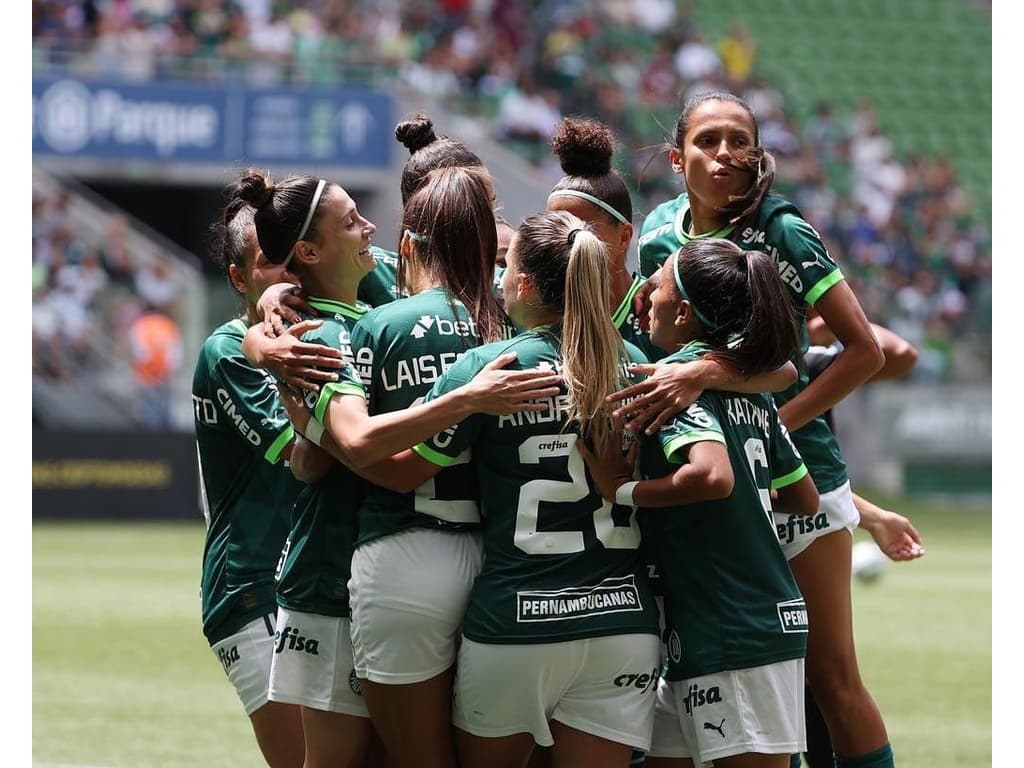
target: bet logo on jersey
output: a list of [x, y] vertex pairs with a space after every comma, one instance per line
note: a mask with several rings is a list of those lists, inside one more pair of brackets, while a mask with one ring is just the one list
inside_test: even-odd
[[420, 339], [432, 332], [439, 336], [451, 336], [474, 337], [478, 336], [476, 326], [472, 318], [465, 320], [455, 320], [437, 315], [429, 315], [423, 314], [410, 331], [411, 336]]

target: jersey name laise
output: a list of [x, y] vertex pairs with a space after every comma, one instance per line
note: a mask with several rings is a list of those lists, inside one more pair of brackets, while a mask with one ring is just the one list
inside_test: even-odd
[[[368, 311], [352, 330], [352, 344], [356, 370], [363, 383], [369, 414], [386, 413], [407, 408], [421, 401], [441, 375], [463, 355], [480, 344], [479, 332], [467, 309], [457, 299], [449, 297], [443, 288], [437, 287]], [[409, 528], [427, 528], [454, 531], [477, 530], [480, 526], [478, 495], [473, 474], [469, 464], [471, 456], [467, 452], [454, 463], [411, 493], [399, 493], [369, 484], [360, 512], [359, 545]]]

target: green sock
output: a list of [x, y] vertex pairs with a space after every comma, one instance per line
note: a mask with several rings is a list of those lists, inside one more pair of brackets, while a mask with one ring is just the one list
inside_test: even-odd
[[887, 744], [874, 751], [863, 755], [852, 757], [844, 757], [836, 756], [835, 764], [836, 768], [894, 768], [894, 758], [891, 744]]

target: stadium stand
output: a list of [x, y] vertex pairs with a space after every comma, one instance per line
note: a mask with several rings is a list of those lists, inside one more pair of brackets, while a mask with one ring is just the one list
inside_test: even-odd
[[634, 188], [639, 216], [679, 188], [657, 151], [670, 135], [683, 98], [698, 89], [722, 87], [742, 94], [758, 113], [765, 144], [779, 156], [779, 189], [796, 200], [827, 239], [872, 319], [892, 327], [917, 345], [923, 355], [914, 375], [918, 380], [988, 380], [991, 375], [991, 13], [985, 6], [960, 0], [863, 0], [784, 0], [766, 5], [733, 0], [615, 0], [598, 4], [579, 0], [494, 1], [469, 4], [434, 2], [249, 2], [225, 3], [155, 2], [115, 3], [39, 0], [33, 4], [33, 73], [63, 72], [82, 77], [108, 76], [147, 82], [182, 79], [280, 84], [372, 83], [379, 87], [412, 89], [463, 116], [529, 161], [535, 178], [549, 183], [561, 175], [546, 145], [555, 121], [563, 114], [596, 114], [614, 127], [622, 145], [616, 163]]

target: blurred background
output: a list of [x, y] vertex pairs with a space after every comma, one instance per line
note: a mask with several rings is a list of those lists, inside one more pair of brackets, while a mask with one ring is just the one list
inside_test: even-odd
[[894, 492], [986, 492], [991, 484], [991, 4], [972, 0], [781, 0], [769, 4], [729, 0], [294, 0], [32, 0], [33, 488], [36, 514], [196, 514], [189, 376], [204, 335], [240, 309], [225, 279], [207, 259], [207, 232], [221, 205], [220, 188], [244, 167], [323, 176], [344, 185], [379, 228], [377, 244], [394, 249], [400, 202], [397, 177], [407, 152], [392, 138], [395, 123], [414, 110], [427, 110], [439, 131], [461, 138], [482, 156], [495, 178], [504, 213], [514, 224], [537, 208], [561, 173], [547, 143], [562, 115], [593, 115], [612, 125], [620, 141], [615, 163], [635, 193], [636, 227], [655, 204], [681, 191], [663, 150], [687, 95], [718, 87], [741, 94], [760, 120], [762, 141], [779, 159], [778, 191], [794, 200], [825, 239], [872, 321], [888, 326], [918, 347], [920, 361], [906, 381], [865, 387], [836, 411], [843, 445], [856, 478]]

